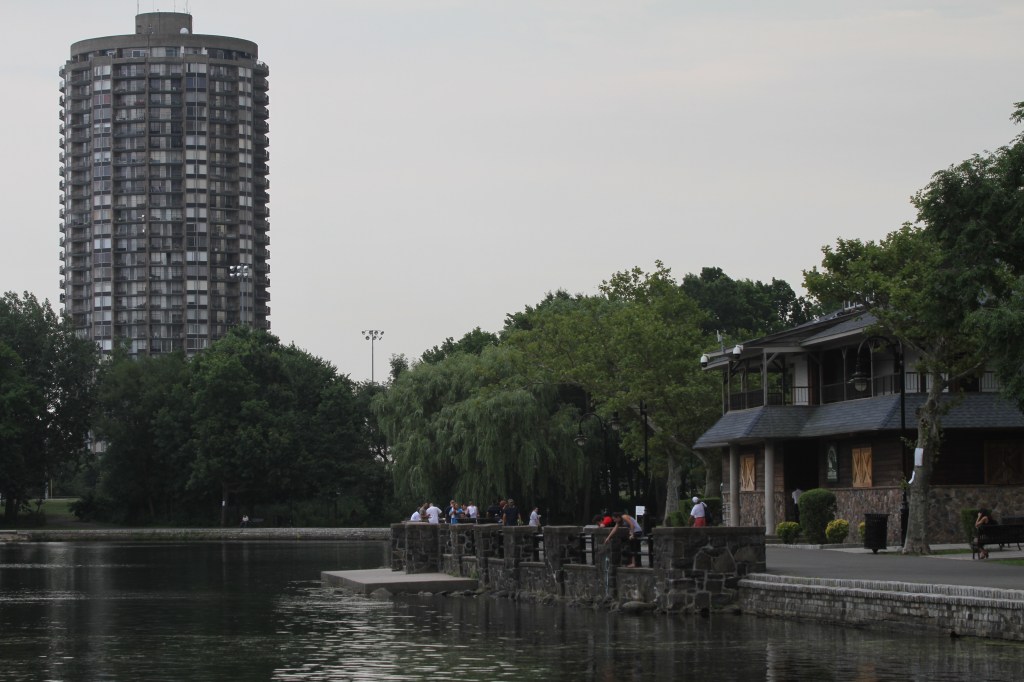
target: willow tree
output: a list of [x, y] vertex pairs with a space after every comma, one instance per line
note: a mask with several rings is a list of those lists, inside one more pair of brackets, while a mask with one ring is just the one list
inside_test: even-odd
[[942, 417], [954, 405], [955, 395], [946, 391], [959, 380], [975, 375], [984, 367], [989, 350], [971, 316], [981, 307], [976, 288], [964, 290], [960, 266], [927, 229], [907, 224], [878, 242], [840, 239], [835, 248], [825, 246], [821, 270], [815, 268], [805, 272], [805, 286], [811, 294], [826, 300], [844, 300], [857, 303], [877, 318], [876, 331], [898, 338], [917, 360], [916, 369], [926, 378], [927, 395], [917, 414], [916, 447], [922, 451], [921, 465], [916, 465], [909, 489], [909, 518], [903, 553], [930, 554], [927, 525], [932, 469], [940, 451]]
[[562, 409], [555, 390], [548, 385], [527, 383], [519, 372], [513, 349], [488, 345], [480, 353], [456, 352], [435, 362], [419, 364], [400, 374], [386, 391], [375, 398], [374, 411], [387, 438], [397, 494], [409, 505], [429, 499], [439, 503], [453, 496], [461, 500], [473, 499], [481, 502], [497, 496], [510, 496], [525, 502], [543, 502], [560, 515], [570, 511], [564, 501], [573, 495], [581, 480], [581, 455], [571, 442], [572, 417]]
[[[616, 274], [600, 286], [600, 295], [588, 297], [554, 296], [526, 316], [508, 336], [509, 342], [521, 349], [536, 377], [555, 383], [579, 386], [589, 394], [606, 419], [617, 413], [625, 427], [622, 445], [649, 478], [658, 471], [666, 484], [665, 516], [678, 508], [683, 457], [693, 455], [705, 466], [705, 493], [717, 494], [721, 480], [720, 456], [693, 450], [692, 445], [719, 415], [715, 379], [702, 372], [696, 359], [709, 343], [701, 328], [706, 316], [674, 280], [669, 269], [658, 263], [655, 272], [645, 273], [638, 268]], [[642, 415], [646, 417], [647, 458], [644, 451], [645, 428]]]

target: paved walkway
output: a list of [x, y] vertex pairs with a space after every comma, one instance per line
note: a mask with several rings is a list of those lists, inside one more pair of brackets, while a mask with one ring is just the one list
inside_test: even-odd
[[[771, 574], [803, 577], [917, 583], [1024, 590], [1024, 566], [999, 564], [998, 559], [1024, 558], [1024, 551], [1017, 551], [1015, 546], [1002, 550], [991, 548], [989, 560], [972, 560], [970, 552], [962, 554], [940, 554], [922, 557], [900, 555], [898, 548], [880, 551], [876, 554], [862, 548], [822, 549], [815, 547], [772, 544], [767, 546], [767, 573]], [[933, 551], [948, 549], [964, 549], [964, 545], [933, 545]]]

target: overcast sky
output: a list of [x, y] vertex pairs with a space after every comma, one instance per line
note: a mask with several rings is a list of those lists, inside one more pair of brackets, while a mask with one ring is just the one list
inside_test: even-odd
[[359, 332], [370, 327], [385, 331], [376, 347], [376, 378], [385, 378], [392, 353], [415, 359], [427, 348], [475, 328], [498, 332], [505, 317], [557, 289], [589, 294], [615, 271], [664, 263], [678, 276], [716, 265], [733, 278], [783, 279], [799, 289], [802, 271], [820, 263], [820, 248], [842, 238], [877, 239], [915, 216], [907, 199], [937, 170], [1008, 142], [1019, 132], [1008, 119], [1015, 101], [1024, 100], [1024, 4], [1018, 1], [721, 2], [613, 0], [276, 0], [13, 0], [4, 3], [0, 73], [6, 104], [1, 115], [3, 208], [0, 288], [58, 300], [58, 72], [75, 40], [132, 33], [138, 11], [191, 11], [195, 32], [255, 40], [270, 69], [271, 323], [274, 334], [328, 360], [356, 380], [370, 378], [370, 348]]

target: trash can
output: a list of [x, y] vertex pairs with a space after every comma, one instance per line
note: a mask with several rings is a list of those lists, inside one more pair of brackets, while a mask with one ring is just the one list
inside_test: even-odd
[[888, 514], [865, 513], [864, 544], [865, 549], [871, 549], [875, 554], [880, 549], [887, 549], [887, 524]]

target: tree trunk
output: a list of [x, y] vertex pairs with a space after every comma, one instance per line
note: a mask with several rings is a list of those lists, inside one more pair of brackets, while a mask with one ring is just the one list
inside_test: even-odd
[[19, 506], [19, 500], [12, 495], [8, 495], [5, 499], [5, 521], [9, 523], [13, 523], [17, 521]]
[[704, 498], [722, 498], [722, 469], [721, 456], [720, 451], [716, 450], [712, 452], [694, 451], [694, 453], [704, 465], [705, 469], [705, 475]]
[[909, 489], [908, 502], [909, 508], [907, 533], [901, 553], [922, 555], [931, 553], [928, 537], [928, 521], [930, 502], [930, 482], [934, 461], [937, 456], [940, 439], [941, 396], [945, 384], [941, 375], [932, 372], [928, 396], [918, 415], [917, 448], [923, 449], [922, 464], [915, 467]]

